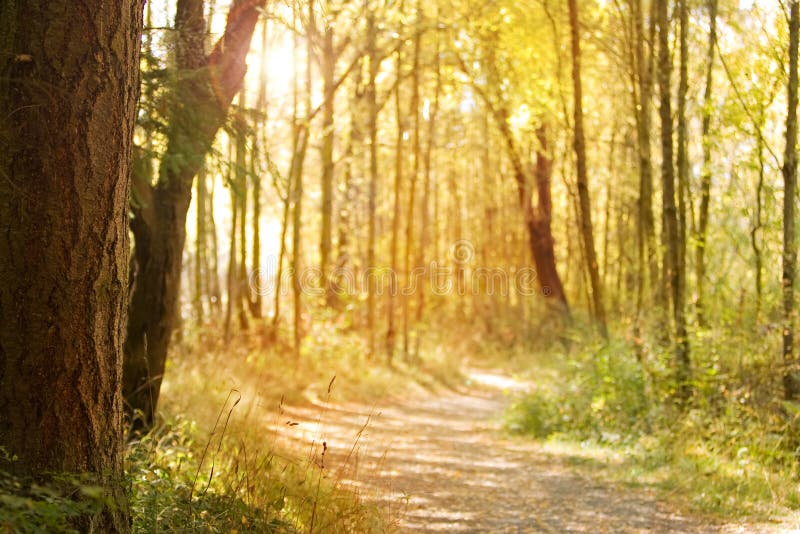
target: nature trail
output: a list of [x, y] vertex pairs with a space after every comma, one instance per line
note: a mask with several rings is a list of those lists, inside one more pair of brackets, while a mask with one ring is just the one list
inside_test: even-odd
[[674, 506], [660, 501], [653, 490], [628, 488], [579, 471], [569, 464], [570, 454], [548, 451], [533, 441], [502, 436], [499, 418], [512, 390], [523, 389], [526, 385], [494, 373], [472, 372], [469, 380], [478, 386], [460, 392], [422, 393], [406, 400], [390, 400], [378, 405], [320, 402], [308, 407], [284, 407], [279, 424], [274, 425], [280, 436], [303, 446], [316, 465], [323, 465], [327, 477], [356, 487], [363, 498], [390, 511], [399, 532], [588, 532], [790, 532], [784, 525], [720, 524], [677, 512]]

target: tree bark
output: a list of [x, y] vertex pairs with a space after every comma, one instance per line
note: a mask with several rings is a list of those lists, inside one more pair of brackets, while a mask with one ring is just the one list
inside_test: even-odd
[[677, 153], [676, 157], [677, 179], [677, 194], [678, 262], [677, 267], [679, 280], [682, 284], [678, 289], [682, 305], [685, 305], [686, 283], [687, 285], [686, 270], [687, 203], [689, 172], [688, 139], [686, 110], [688, 87], [688, 11], [687, 0], [678, 0], [678, 12], [680, 29], [679, 34], [679, 79], [677, 105]]
[[784, 395], [787, 400], [797, 400], [800, 393], [800, 373], [794, 351], [794, 289], [795, 267], [797, 254], [795, 238], [795, 201], [797, 174], [797, 136], [798, 74], [798, 35], [800, 27], [800, 7], [797, 0], [791, 0], [790, 5], [789, 34], [789, 79], [787, 89], [788, 105], [786, 127], [786, 140], [783, 170], [784, 186], [783, 229], [783, 271], [782, 275], [783, 295], [783, 357], [785, 366], [783, 375]]
[[135, 274], [129, 309], [125, 354], [123, 390], [128, 414], [132, 417], [136, 428], [149, 427], [153, 421], [171, 337], [176, 325], [186, 218], [193, 180], [199, 171], [235, 95], [241, 88], [246, 70], [245, 60], [263, 0], [235, 0], [230, 9], [225, 32], [208, 57], [204, 52], [205, 26], [202, 0], [178, 0], [175, 25], [177, 32], [176, 59], [180, 77], [167, 96], [167, 147], [161, 163], [157, 182], [152, 186], [146, 177], [133, 174], [134, 207], [131, 227], [135, 240]]
[[671, 60], [669, 46], [668, 2], [658, 2], [659, 49], [658, 70], [660, 101], [663, 201], [664, 236], [665, 256], [664, 260], [665, 280], [671, 295], [675, 338], [675, 376], [679, 399], [686, 400], [690, 393], [690, 369], [689, 350], [684, 311], [681, 271], [679, 267], [679, 239], [678, 218], [675, 200], [676, 195], [673, 156], [673, 129], [671, 107]]
[[580, 216], [580, 226], [591, 287], [594, 318], [603, 337], [608, 337], [606, 322], [605, 306], [593, 234], [590, 198], [588, 184], [585, 144], [583, 125], [582, 92], [580, 53], [580, 38], [579, 15], [577, 5], [577, 0], [568, 0], [571, 31], [572, 68], [574, 96], [574, 148], [576, 156], [577, 172], [577, 188], [579, 200]]
[[398, 258], [401, 206], [401, 184], [403, 180], [403, 159], [404, 121], [400, 95], [402, 84], [402, 51], [398, 48], [396, 65], [397, 77], [397, 84], [395, 88], [395, 116], [397, 128], [395, 146], [395, 167], [391, 242], [390, 253], [391, 261], [389, 277], [391, 282], [388, 291], [387, 314], [386, 351], [387, 361], [391, 366], [394, 354], [396, 334], [395, 321], [395, 304], [399, 291], [399, 277]]
[[409, 317], [410, 301], [414, 292], [419, 289], [411, 278], [411, 263], [414, 229], [414, 220], [416, 197], [416, 186], [420, 170], [420, 69], [420, 53], [422, 33], [421, 2], [417, 0], [415, 9], [416, 13], [416, 29], [414, 38], [412, 76], [412, 97], [410, 107], [410, 112], [413, 116], [413, 128], [412, 147], [413, 165], [409, 188], [409, 196], [407, 206], [404, 265], [405, 286], [402, 292], [403, 347], [403, 353], [406, 359], [410, 357], [409, 346]]
[[368, 223], [367, 256], [366, 266], [367, 270], [367, 311], [368, 353], [372, 358], [375, 354], [375, 303], [377, 290], [375, 276], [376, 206], [378, 173], [377, 148], [377, 118], [378, 112], [376, 82], [379, 67], [376, 46], [377, 33], [374, 7], [368, 1], [367, 14], [367, 51], [369, 72], [365, 98], [367, 106], [367, 131], [369, 147]]
[[[440, 58], [441, 38], [438, 30], [439, 16], [437, 11], [437, 22], [436, 43], [434, 64], [435, 76], [435, 86], [434, 97], [428, 117], [427, 140], [424, 156], [424, 166], [420, 239], [416, 264], [417, 268], [423, 270], [427, 278], [429, 270], [425, 264], [430, 240], [430, 203], [433, 162], [432, 157], [435, 144], [437, 120], [439, 112], [442, 81], [441, 62]], [[417, 322], [421, 321], [423, 317], [426, 297], [426, 284], [422, 284], [418, 291], [418, 300], [415, 317]]]
[[334, 48], [333, 29], [327, 24], [324, 30], [322, 51], [321, 72], [323, 80], [323, 92], [324, 98], [322, 123], [323, 133], [321, 155], [322, 165], [321, 186], [322, 200], [322, 214], [320, 244], [320, 265], [321, 281], [326, 297], [326, 302], [332, 303], [331, 285], [328, 279], [332, 246], [332, 230], [334, 166], [333, 157], [334, 140], [335, 84], [335, 69], [337, 57]]
[[106, 498], [115, 504], [94, 515], [76, 518], [75, 529], [87, 532], [129, 532], [130, 522], [123, 487], [122, 349], [127, 288], [129, 244], [126, 216], [129, 192], [133, 132], [139, 88], [139, 59], [143, 10], [142, 2], [103, 2], [87, 0], [79, 10], [64, 2], [34, 1], [0, 4], [0, 136], [3, 148], [0, 152], [0, 349], [0, 446], [19, 459], [2, 466], [18, 475], [42, 480], [54, 473], [91, 473], [106, 490]]
[[[265, 17], [261, 27], [261, 60], [259, 74], [259, 85], [256, 105], [258, 117], [253, 138], [253, 148], [250, 163], [250, 172], [253, 185], [252, 198], [253, 203], [252, 228], [253, 237], [251, 267], [257, 277], [261, 271], [261, 235], [260, 231], [262, 179], [260, 154], [262, 149], [266, 153], [266, 129], [268, 116], [267, 103], [268, 75], [268, 21]], [[250, 312], [255, 319], [263, 319], [263, 295], [260, 288], [252, 288], [249, 292], [250, 296], [249, 301]], [[264, 159], [269, 158], [269, 154], [265, 154]]]
[[[655, 222], [652, 201], [653, 193], [652, 160], [650, 136], [651, 124], [651, 102], [653, 94], [653, 85], [652, 81], [654, 50], [652, 45], [655, 22], [651, 14], [649, 41], [652, 43], [648, 54], [644, 53], [646, 41], [642, 0], [632, 0], [632, 8], [634, 20], [634, 55], [636, 90], [633, 91], [637, 132], [639, 184], [637, 242], [639, 265], [639, 278], [637, 292], [637, 317], [644, 306], [645, 292], [648, 278], [651, 293], [655, 294], [659, 281], [657, 254], [655, 242]], [[655, 1], [650, 8], [655, 9]]]
[[[701, 180], [701, 197], [699, 211], [698, 234], [696, 240], [696, 263], [695, 267], [697, 295], [696, 305], [698, 323], [705, 327], [706, 319], [704, 304], [705, 280], [706, 275], [705, 262], [705, 255], [707, 244], [707, 231], [709, 216], [711, 177], [711, 145], [710, 134], [712, 103], [713, 66], [715, 54], [718, 0], [708, 0], [710, 30], [708, 43], [706, 81], [703, 105], [702, 121], [703, 165]], [[759, 133], [758, 144], [760, 162], [762, 157], [761, 137]], [[760, 186], [758, 196], [758, 211], [760, 220]], [[758, 282], [760, 293], [760, 269], [759, 267]], [[754, 248], [757, 248], [754, 237]]]

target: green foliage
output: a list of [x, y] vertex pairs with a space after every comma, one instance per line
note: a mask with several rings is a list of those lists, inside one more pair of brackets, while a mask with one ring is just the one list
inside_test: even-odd
[[[215, 472], [201, 468], [202, 448], [196, 441], [197, 429], [194, 424], [180, 420], [172, 427], [163, 427], [130, 446], [128, 458], [129, 464], [128, 473], [131, 491], [131, 506], [134, 518], [134, 531], [144, 533], [164, 531], [230, 532], [234, 530], [250, 532], [284, 532], [293, 530], [290, 524], [279, 518], [283, 502], [281, 494], [253, 496], [254, 488], [246, 487], [236, 469], [229, 471], [230, 465], [216, 466]], [[280, 491], [267, 481], [258, 484], [269, 486], [270, 491]]]
[[737, 333], [701, 331], [692, 334], [694, 366], [693, 397], [686, 407], [676, 405], [668, 347], [651, 350], [642, 344], [643, 360], [636, 360], [636, 345], [616, 339], [603, 346], [584, 342], [576, 351], [537, 365], [537, 374], [552, 373], [554, 378], [538, 384], [534, 391], [513, 401], [506, 415], [506, 428], [513, 433], [564, 442], [576, 441], [586, 446], [610, 447], [624, 454], [622, 463], [612, 469], [618, 477], [629, 482], [655, 484], [685, 498], [691, 507], [731, 516], [771, 514], [783, 508], [799, 508], [798, 485], [800, 438], [800, 407], [775, 400], [780, 397], [780, 371], [768, 356], [777, 353], [778, 336], [774, 334], [752, 338]]
[[619, 343], [612, 343], [583, 353], [570, 361], [563, 376], [564, 382], [556, 389], [550, 390], [541, 388], [526, 396], [518, 398], [511, 406], [507, 420], [507, 427], [514, 432], [545, 438], [559, 434], [567, 434], [582, 440], [587, 439], [604, 443], [615, 443], [640, 435], [647, 426], [649, 404], [646, 396], [644, 376], [641, 369]]
[[80, 531], [73, 525], [76, 519], [100, 513], [106, 507], [114, 506], [105, 491], [89, 475], [58, 474], [47, 477], [46, 481], [39, 482], [15, 476], [8, 471], [11, 462], [15, 461], [0, 447], [0, 533], [41, 533], [45, 532], [76, 533]]
[[318, 466], [290, 458], [285, 452], [260, 451], [255, 440], [240, 436], [238, 441], [226, 440], [223, 435], [211, 436], [209, 444], [204, 444], [196, 424], [183, 420], [178, 420], [169, 425], [161, 427], [129, 447], [128, 472], [130, 487], [130, 503], [134, 518], [134, 532], [148, 533], [155, 532], [276, 532], [280, 533], [303, 532], [323, 527], [340, 532], [370, 532], [383, 530], [383, 520], [375, 510], [362, 504], [355, 494], [326, 479], [326, 475]]

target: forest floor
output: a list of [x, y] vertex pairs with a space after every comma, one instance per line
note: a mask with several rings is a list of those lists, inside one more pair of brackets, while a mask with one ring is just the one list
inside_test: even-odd
[[615, 482], [605, 474], [608, 458], [517, 438], [509, 437], [501, 432], [501, 415], [514, 390], [524, 389], [526, 385], [496, 373], [472, 371], [467, 388], [434, 392], [422, 389], [370, 405], [362, 403], [337, 403], [319, 400], [306, 407], [282, 407], [272, 430], [290, 446], [305, 448], [309, 457], [333, 483], [355, 487], [365, 501], [381, 508], [399, 532], [461, 531], [469, 532], [800, 532], [791, 521], [768, 523], [728, 522], [684, 512], [675, 499], [665, 500], [662, 492], [646, 486], [633, 487]]

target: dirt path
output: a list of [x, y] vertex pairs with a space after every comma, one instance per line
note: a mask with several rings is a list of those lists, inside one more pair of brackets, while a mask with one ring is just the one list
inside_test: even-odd
[[[356, 485], [364, 498], [390, 508], [401, 532], [610, 532], [790, 532], [772, 524], [767, 529], [754, 525], [716, 525], [676, 513], [649, 492], [611, 485], [580, 474], [568, 466], [567, 458], [544, 452], [541, 447], [527, 441], [504, 439], [498, 432], [497, 418], [508, 398], [498, 389], [514, 385], [501, 377], [483, 373], [472, 378], [497, 388], [426, 396], [409, 401], [374, 407], [354, 404], [316, 406], [312, 408], [293, 408], [285, 410], [282, 435], [303, 442], [316, 462], [323, 462], [330, 477]], [[322, 441], [327, 444], [327, 452], [321, 457]]]

